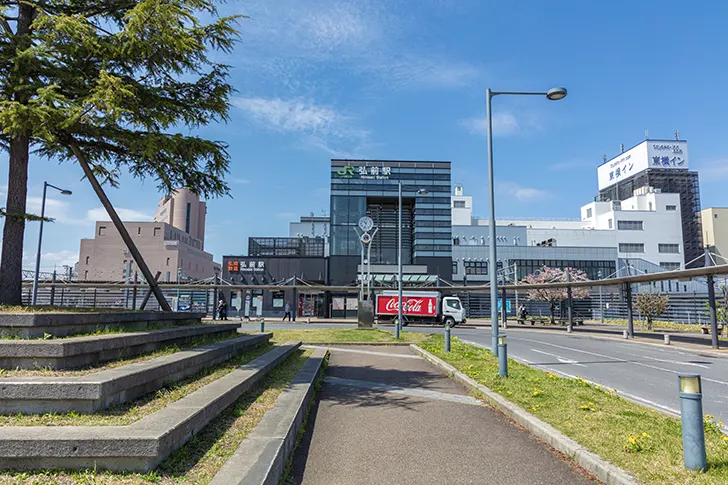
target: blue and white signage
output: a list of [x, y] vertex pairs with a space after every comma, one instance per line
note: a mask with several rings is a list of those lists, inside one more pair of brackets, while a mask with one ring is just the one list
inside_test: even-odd
[[617, 183], [649, 168], [688, 169], [687, 141], [646, 140], [638, 145], [606, 162], [598, 167], [598, 189], [601, 190]]

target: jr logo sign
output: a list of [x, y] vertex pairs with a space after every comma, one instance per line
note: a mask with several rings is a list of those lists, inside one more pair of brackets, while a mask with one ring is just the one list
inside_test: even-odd
[[354, 167], [349, 165], [345, 166], [336, 172], [339, 176], [341, 178], [352, 178], [354, 174]]

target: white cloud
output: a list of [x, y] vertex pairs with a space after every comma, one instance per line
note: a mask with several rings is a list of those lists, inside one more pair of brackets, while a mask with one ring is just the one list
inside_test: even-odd
[[[67, 265], [72, 266], [78, 262], [79, 255], [78, 251], [66, 250], [43, 252], [41, 252], [41, 271], [51, 271], [55, 268], [62, 270], [62, 265]], [[23, 258], [23, 268], [34, 268], [36, 251], [25, 251]]]
[[502, 192], [520, 201], [526, 202], [527, 201], [542, 200], [550, 197], [551, 194], [547, 191], [531, 187], [525, 187], [513, 182], [501, 182], [496, 185]]
[[[131, 209], [116, 207], [115, 209], [122, 221], [146, 222], [154, 220], [152, 215]], [[105, 208], [101, 207], [97, 207], [88, 211], [86, 220], [89, 222], [104, 221], [111, 220]]]
[[[71, 225], [85, 225], [87, 221], [74, 215], [72, 211], [72, 206], [68, 200], [58, 199], [50, 197], [46, 197], [45, 212], [45, 216], [54, 220], [55, 223]], [[26, 212], [33, 214], [40, 215], [42, 207], [42, 197], [28, 197], [26, 201]]]
[[280, 132], [303, 135], [302, 141], [307, 146], [323, 150], [336, 157], [357, 153], [364, 147], [368, 146], [369, 132], [354, 125], [353, 118], [343, 115], [332, 107], [319, 105], [303, 99], [285, 100], [278, 98], [237, 98], [232, 101], [233, 105], [246, 113], [251, 120], [268, 129]]
[[584, 160], [574, 160], [572, 161], [567, 161], [550, 164], [548, 166], [550, 170], [555, 171], [559, 171], [574, 170], [592, 168], [596, 165], [586, 162], [585, 164]]
[[233, 180], [234, 183], [239, 184], [250, 184], [251, 182], [251, 180], [242, 178], [237, 178]]
[[369, 63], [362, 66], [362, 71], [371, 70], [381, 76], [386, 82], [388, 86], [401, 88], [410, 87], [435, 88], [451, 88], [469, 86], [476, 82], [482, 75], [481, 70], [470, 64], [463, 62], [454, 62], [443, 59], [412, 55], [388, 57], [369, 59]]
[[[513, 113], [498, 113], [493, 115], [493, 136], [502, 136], [511, 135], [516, 133], [522, 131], [522, 125], [518, 118]], [[487, 119], [484, 117], [471, 117], [461, 121], [461, 125], [473, 133], [483, 135], [487, 135]]]

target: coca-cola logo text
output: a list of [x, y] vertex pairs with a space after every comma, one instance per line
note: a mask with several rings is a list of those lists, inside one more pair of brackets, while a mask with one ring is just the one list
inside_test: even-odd
[[[407, 312], [411, 312], [418, 313], [422, 311], [423, 301], [422, 299], [407, 299], [404, 303], [403, 311]], [[399, 308], [398, 301], [394, 298], [388, 300], [385, 307], [386, 311], [398, 311]]]

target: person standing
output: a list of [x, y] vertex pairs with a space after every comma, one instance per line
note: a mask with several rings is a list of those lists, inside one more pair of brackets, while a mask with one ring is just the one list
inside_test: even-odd
[[282, 321], [285, 321], [287, 317], [290, 322], [291, 320], [291, 314], [290, 303], [287, 301], [286, 300], [285, 307], [285, 313]]
[[219, 319], [222, 320], [227, 320], [227, 307], [226, 302], [222, 299], [220, 299], [218, 303], [218, 309]]

